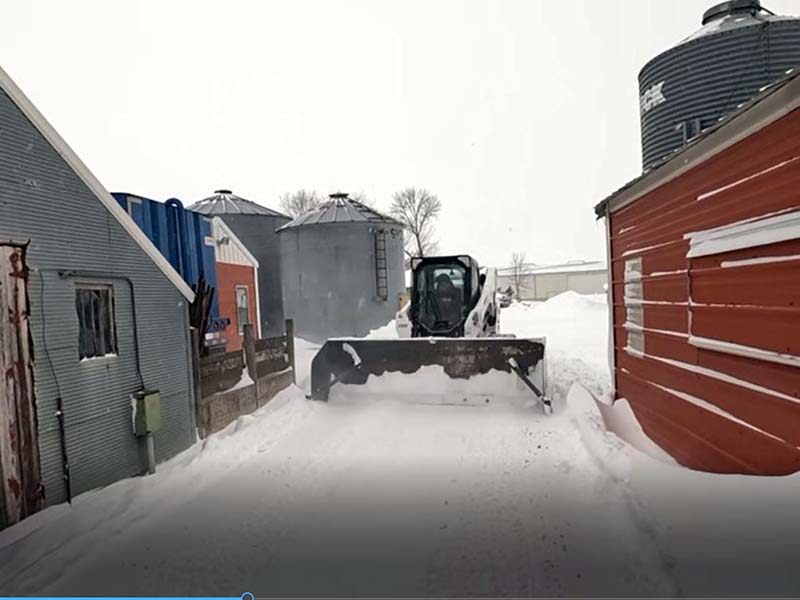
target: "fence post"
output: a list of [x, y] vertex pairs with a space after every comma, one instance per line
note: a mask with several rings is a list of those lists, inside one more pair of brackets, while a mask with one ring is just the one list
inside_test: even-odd
[[202, 395], [201, 385], [200, 360], [199, 356], [201, 339], [199, 329], [195, 327], [191, 327], [191, 350], [192, 372], [193, 386], [195, 405], [195, 421], [198, 435], [201, 439], [205, 438], [206, 433], [205, 426], [206, 424], [204, 419], [201, 405]]
[[292, 318], [285, 320], [286, 338], [286, 345], [289, 358], [289, 364], [292, 370], [292, 383], [296, 384], [295, 352], [294, 341], [294, 323]]
[[244, 334], [244, 349], [246, 365], [247, 370], [250, 377], [254, 382], [255, 406], [259, 407], [259, 388], [257, 368], [256, 358], [255, 341], [252, 324], [245, 324], [243, 328]]

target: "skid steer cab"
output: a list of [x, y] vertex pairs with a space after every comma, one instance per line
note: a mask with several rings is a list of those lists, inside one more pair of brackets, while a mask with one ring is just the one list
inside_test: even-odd
[[496, 335], [498, 327], [498, 311], [495, 298], [495, 268], [481, 269], [476, 260], [467, 255], [415, 258], [411, 260], [412, 275], [410, 300], [396, 315], [396, 325], [399, 337], [487, 337]]

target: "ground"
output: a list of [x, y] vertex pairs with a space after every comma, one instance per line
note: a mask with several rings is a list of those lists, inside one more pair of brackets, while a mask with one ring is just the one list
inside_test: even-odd
[[[513, 304], [501, 314], [501, 327], [522, 336], [547, 336], [549, 382], [557, 413], [546, 417], [534, 402], [509, 400], [501, 394], [489, 405], [467, 407], [415, 402], [408, 390], [383, 400], [339, 386], [328, 404], [306, 401], [303, 391], [314, 346], [298, 341], [299, 387], [286, 390], [267, 406], [161, 466], [156, 475], [126, 480], [76, 498], [73, 504], [52, 507], [0, 533], [0, 593], [20, 595], [238, 595], [247, 590], [258, 596], [751, 596], [800, 594], [797, 572], [800, 544], [796, 478], [726, 477], [694, 472], [641, 453], [605, 429], [592, 394], [600, 398], [609, 388], [607, 369], [607, 310], [603, 298], [567, 294], [538, 305]], [[417, 379], [417, 387], [436, 378], [435, 373]], [[391, 327], [372, 335], [391, 334]]]

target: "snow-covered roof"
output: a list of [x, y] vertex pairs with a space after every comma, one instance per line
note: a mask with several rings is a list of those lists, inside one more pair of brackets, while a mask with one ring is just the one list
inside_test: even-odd
[[744, 27], [757, 26], [762, 26], [766, 23], [772, 23], [780, 21], [790, 21], [797, 18], [793, 16], [777, 15], [771, 15], [763, 13], [750, 14], [744, 13], [735, 13], [726, 15], [710, 21], [706, 23], [698, 30], [678, 43], [676, 47], [684, 44], [710, 35], [719, 34]]
[[[550, 265], [540, 265], [532, 263], [523, 265], [522, 272], [526, 275], [548, 274], [586, 272], [601, 272], [607, 270], [606, 264], [601, 261], [591, 261], [575, 260], [560, 264]], [[498, 276], [509, 276], [514, 272], [512, 267], [498, 269]]]
[[278, 229], [278, 231], [307, 226], [334, 223], [363, 222], [380, 222], [392, 224], [402, 227], [400, 222], [379, 212], [374, 209], [343, 194], [336, 193], [329, 196], [330, 200], [314, 210], [300, 216]]
[[214, 194], [206, 198], [195, 203], [188, 208], [191, 210], [209, 216], [232, 214], [240, 215], [260, 215], [290, 218], [289, 216], [233, 194], [231, 190], [223, 189], [215, 190]]

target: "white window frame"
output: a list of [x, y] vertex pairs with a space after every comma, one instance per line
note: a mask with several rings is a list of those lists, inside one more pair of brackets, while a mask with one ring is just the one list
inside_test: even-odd
[[[235, 294], [236, 316], [238, 332], [243, 335], [244, 331], [244, 325], [251, 324], [249, 312], [250, 307], [249, 296], [249, 286], [243, 284], [235, 285]], [[247, 323], [242, 323], [240, 317], [239, 294], [240, 290], [244, 290], [244, 297], [246, 301], [247, 319]]]

